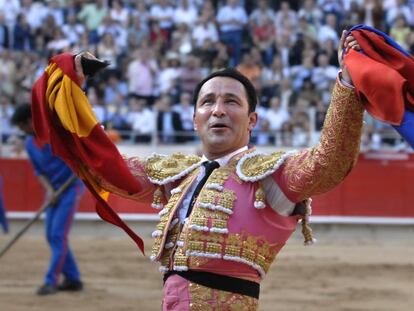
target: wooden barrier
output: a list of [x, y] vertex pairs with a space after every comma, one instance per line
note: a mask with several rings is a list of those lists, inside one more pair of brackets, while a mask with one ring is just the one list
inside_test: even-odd
[[[414, 158], [413, 154], [397, 153], [382, 153], [361, 154], [357, 165], [343, 183], [328, 193], [313, 198], [313, 214], [321, 216], [364, 216], [387, 217], [414, 217], [414, 189], [411, 188], [414, 181]], [[28, 160], [22, 159], [0, 159], [0, 174], [4, 180], [4, 204], [8, 212], [35, 212], [43, 202], [43, 190], [36, 177]], [[113, 196], [109, 199], [111, 205], [118, 213], [137, 214], [154, 214], [158, 212], [147, 205]], [[94, 213], [94, 201], [90, 193], [86, 191], [81, 200], [79, 208], [80, 213]]]

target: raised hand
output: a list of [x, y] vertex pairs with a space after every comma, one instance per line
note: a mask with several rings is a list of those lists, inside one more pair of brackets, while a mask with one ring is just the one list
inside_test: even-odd
[[352, 49], [357, 51], [361, 50], [360, 46], [355, 38], [351, 35], [346, 36], [346, 30], [343, 30], [342, 33], [339, 43], [338, 50], [338, 60], [340, 67], [342, 70], [342, 79], [351, 84], [352, 84], [352, 80], [350, 76], [344, 63], [344, 58], [345, 54], [349, 52]]

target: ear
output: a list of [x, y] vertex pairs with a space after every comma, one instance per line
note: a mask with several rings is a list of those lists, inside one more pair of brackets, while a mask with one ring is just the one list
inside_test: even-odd
[[250, 113], [249, 114], [249, 119], [248, 130], [251, 131], [253, 130], [256, 125], [258, 117], [257, 112], [252, 112]]
[[197, 125], [195, 120], [196, 114], [194, 110], [193, 117], [193, 127], [196, 132], [197, 130]]

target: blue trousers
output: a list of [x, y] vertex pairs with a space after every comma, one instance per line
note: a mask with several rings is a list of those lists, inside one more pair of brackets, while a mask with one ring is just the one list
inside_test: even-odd
[[74, 256], [69, 246], [68, 236], [74, 216], [83, 187], [76, 183], [62, 194], [58, 202], [47, 209], [45, 223], [46, 237], [51, 250], [51, 254], [48, 271], [45, 276], [45, 284], [56, 285], [58, 284], [60, 274], [63, 274], [69, 281], [81, 281], [80, 273]]
[[238, 65], [240, 63], [242, 46], [243, 32], [242, 30], [238, 31], [232, 31], [222, 32], [220, 35], [220, 41], [224, 43], [225, 45], [231, 49], [231, 55], [230, 66], [234, 67]]

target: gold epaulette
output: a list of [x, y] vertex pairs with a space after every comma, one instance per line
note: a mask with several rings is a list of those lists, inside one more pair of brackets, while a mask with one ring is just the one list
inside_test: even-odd
[[145, 168], [146, 173], [149, 179], [152, 183], [160, 185], [164, 185], [179, 179], [191, 172], [201, 164], [200, 157], [193, 155], [185, 155], [182, 153], [176, 153], [167, 156], [163, 155], [155, 154], [147, 158]]
[[283, 163], [287, 158], [297, 151], [291, 151], [287, 152], [283, 151], [278, 151], [270, 154], [267, 154], [256, 152], [249, 153], [244, 155], [238, 162], [236, 170], [237, 174], [241, 180], [251, 182], [255, 182], [263, 179], [276, 171]]

